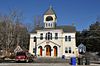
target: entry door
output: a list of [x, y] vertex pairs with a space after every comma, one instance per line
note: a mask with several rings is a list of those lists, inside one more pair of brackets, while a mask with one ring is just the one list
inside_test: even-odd
[[40, 49], [40, 56], [42, 56], [42, 46]]
[[50, 50], [51, 52], [50, 48], [51, 47], [46, 47], [46, 56], [50, 56]]
[[54, 56], [57, 56], [57, 48], [55, 46], [54, 51]]

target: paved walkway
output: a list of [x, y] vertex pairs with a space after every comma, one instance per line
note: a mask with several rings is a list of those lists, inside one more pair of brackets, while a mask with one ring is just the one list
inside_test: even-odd
[[[0, 66], [71, 66], [73, 65], [69, 65], [68, 63], [0, 63]], [[88, 66], [100, 66], [99, 64], [92, 64], [90, 65], [85, 65]], [[77, 66], [86, 66], [84, 65], [76, 65]], [[74, 66], [75, 66], [75, 65], [74, 65]]]

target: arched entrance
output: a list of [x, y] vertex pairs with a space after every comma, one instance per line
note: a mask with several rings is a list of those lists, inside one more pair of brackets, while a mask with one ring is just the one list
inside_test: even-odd
[[51, 46], [49, 45], [44, 46], [46, 47], [46, 56], [51, 56]]
[[40, 56], [42, 56], [42, 46], [40, 46], [38, 47], [40, 52]]
[[54, 48], [54, 56], [57, 56], [57, 46], [52, 47]]

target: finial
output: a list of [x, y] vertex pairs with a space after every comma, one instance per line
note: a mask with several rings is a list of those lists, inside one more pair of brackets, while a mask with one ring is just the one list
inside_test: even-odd
[[52, 7], [52, 5], [50, 5], [50, 10]]

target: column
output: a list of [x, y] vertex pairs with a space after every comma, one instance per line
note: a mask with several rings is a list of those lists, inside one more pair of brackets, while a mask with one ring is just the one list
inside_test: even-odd
[[46, 47], [44, 47], [43, 50], [43, 57], [46, 57]]
[[52, 46], [51, 47], [51, 57], [55, 56], [54, 55], [54, 50]]
[[62, 57], [62, 54], [61, 47], [57, 46], [57, 50], [58, 54], [57, 57]]
[[57, 48], [57, 57], [59, 57], [60, 53], [58, 45]]

